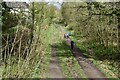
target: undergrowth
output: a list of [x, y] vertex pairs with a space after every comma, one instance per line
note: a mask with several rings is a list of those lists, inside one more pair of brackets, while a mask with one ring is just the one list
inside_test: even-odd
[[[79, 47], [79, 49], [83, 52], [84, 56], [88, 57], [89, 59], [93, 61], [96, 66], [103, 72], [104, 72], [104, 73], [109, 79], [112, 78], [114, 79], [119, 77], [120, 79], [119, 73], [120, 71], [119, 66], [120, 68], [120, 63], [119, 63], [120, 61], [119, 56], [120, 58], [119, 52], [116, 48], [110, 47], [107, 48], [102, 45], [96, 44], [98, 43], [93, 42], [89, 43], [91, 42], [86, 42], [86, 38], [85, 40], [84, 38], [80, 36], [78, 37], [73, 34], [73, 35], [69, 37], [75, 42], [75, 45]], [[64, 29], [67, 31], [68, 31], [66, 28]]]
[[[54, 31], [54, 27], [51, 25], [46, 28], [42, 27], [41, 29], [35, 29], [33, 35], [32, 43], [30, 45], [29, 42], [30, 38], [29, 36], [27, 41], [26, 38], [27, 37], [24, 32], [26, 29], [21, 28], [23, 29], [18, 28], [18, 30], [17, 30], [14, 38], [12, 38], [13, 40], [10, 44], [10, 39], [8, 39], [10, 35], [6, 35], [8, 36], [7, 40], [5, 40], [5, 45], [3, 49], [4, 57], [3, 62], [2, 60], [2, 65], [0, 67], [0, 71], [2, 68], [2, 78], [43, 78], [41, 77], [46, 78], [48, 77], [48, 71], [49, 59], [51, 51], [51, 47], [48, 45], [51, 44], [51, 39]], [[29, 34], [29, 31], [25, 33]], [[25, 34], [25, 38], [24, 36]], [[20, 30], [22, 31], [19, 31]]]

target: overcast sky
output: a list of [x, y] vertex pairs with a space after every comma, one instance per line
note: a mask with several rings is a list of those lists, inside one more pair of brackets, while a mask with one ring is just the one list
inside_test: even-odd
[[2, 1], [11, 2], [34, 2], [32, 1], [37, 2], [62, 2], [64, 0], [4, 0]]
[[120, 0], [4, 0], [2, 1], [13, 2], [17, 2], [15, 1], [22, 2], [34, 2], [32, 1], [37, 2], [45, 2], [43, 1], [52, 2], [82, 2], [84, 1], [87, 2], [85, 1], [90, 2], [92, 1], [93, 3], [94, 1], [101, 2], [119, 2]]
[[58, 8], [60, 9], [61, 8], [62, 0], [56, 1], [58, 0], [4, 0], [2, 1], [9, 2], [27, 2], [25, 3], [34, 2], [32, 1], [37, 2], [54, 2], [54, 5]]

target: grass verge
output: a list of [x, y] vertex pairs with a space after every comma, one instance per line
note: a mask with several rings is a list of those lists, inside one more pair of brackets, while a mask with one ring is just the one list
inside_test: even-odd
[[[52, 38], [54, 31], [54, 26], [50, 25], [52, 26], [47, 27], [46, 29], [44, 28], [39, 31], [40, 30], [35, 30], [32, 44], [31, 43], [31, 48], [28, 49], [28, 44], [25, 48], [23, 52], [27, 53], [27, 55], [25, 59], [23, 59], [20, 55], [17, 57], [13, 55], [9, 54], [7, 58], [6, 59], [6, 64], [5, 64], [1, 66], [0, 67], [0, 71], [2, 68], [2, 78], [48, 78], [49, 76], [49, 65], [51, 52], [51, 48], [50, 44], [52, 43]], [[22, 46], [20, 45], [20, 43], [18, 47]], [[20, 52], [22, 51], [19, 51], [19, 54], [21, 54]]]
[[[102, 61], [98, 59], [95, 58], [96, 54], [99, 54], [97, 53], [102, 54], [104, 53], [105, 54], [107, 52], [109, 52], [109, 50], [105, 51], [104, 52], [100, 53], [101, 51], [102, 50], [103, 52], [103, 48], [101, 49], [101, 47], [99, 50], [99, 46], [95, 47], [95, 45], [90, 45], [89, 43], [89, 45], [86, 43], [84, 43], [84, 39], [83, 38], [79, 38], [74, 36], [70, 36], [70, 38], [74, 41], [76, 46], [78, 46], [85, 56], [89, 58], [88, 59], [92, 60], [94, 64], [95, 64], [97, 68], [101, 70], [105, 75], [105, 76], [111, 80], [115, 80], [113, 79], [118, 80], [119, 78], [118, 79], [119, 73], [118, 75], [119, 72], [117, 66], [117, 65], [114, 67], [113, 68], [113, 64], [118, 64], [116, 63], [118, 62], [112, 61], [106, 60], [106, 59]], [[95, 53], [91, 55], [89, 51], [88, 52], [89, 49], [87, 48], [91, 47], [91, 46], [95, 48]], [[65, 31], [68, 32], [69, 32], [67, 28], [68, 27], [65, 27]], [[108, 57], [107, 55], [106, 57]]]

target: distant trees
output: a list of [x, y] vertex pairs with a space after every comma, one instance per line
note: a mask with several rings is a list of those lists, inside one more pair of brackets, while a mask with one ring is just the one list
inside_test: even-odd
[[93, 2], [89, 3], [91, 2], [86, 3], [88, 2], [82, 2], [80, 3], [63, 3], [62, 8], [62, 12], [61, 12], [64, 19], [63, 19], [65, 22], [69, 27], [69, 28], [73, 29], [75, 34], [78, 35], [84, 36], [86, 39], [94, 42], [95, 40], [95, 42], [99, 42], [99, 44], [101, 44], [107, 47], [110, 46], [115, 46], [119, 49], [120, 48], [119, 45], [120, 42], [118, 41], [120, 40], [119, 37], [119, 26], [120, 22], [119, 24], [120, 11], [119, 4], [120, 4], [119, 2], [113, 3], [105, 3]]
[[[6, 31], [11, 28], [16, 26], [17, 24], [18, 26], [18, 15], [16, 15], [12, 13], [10, 13], [10, 9], [6, 4], [5, 2], [0, 3], [2, 4], [2, 30], [3, 32]], [[8, 26], [8, 24], [9, 24], [9, 25]]]
[[[39, 75], [41, 78], [41, 74], [40, 70], [44, 70], [39, 68], [37, 70], [35, 67], [42, 67], [42, 66], [46, 60], [46, 54], [48, 55], [50, 54], [46, 53], [48, 49], [47, 49], [49, 45], [47, 45], [51, 42], [46, 43], [44, 42], [49, 41], [45, 39], [50, 39], [47, 37], [51, 37], [49, 35], [53, 36], [52, 35], [53, 32], [50, 32], [54, 28], [50, 28], [52, 23], [54, 23], [53, 21], [56, 17], [56, 7], [51, 4], [49, 4], [45, 2], [37, 3], [39, 2], [32, 2], [26, 5], [28, 6], [27, 9], [23, 7], [19, 7], [17, 4], [19, 4], [19, 2], [8, 2], [8, 4], [6, 5], [7, 2], [3, 2], [1, 3], [2, 7], [2, 16], [0, 17], [2, 20], [2, 33], [0, 34], [2, 38], [2, 44], [0, 50], [1, 50], [0, 57], [2, 59], [5, 66], [3, 70], [2, 75], [4, 77], [11, 77], [9, 76], [15, 77], [19, 77], [17, 78], [24, 77], [28, 77], [32, 75], [33, 75], [34, 78], [36, 74], [37, 78]], [[15, 8], [7, 6], [9, 4], [11, 4], [11, 3], [13, 4], [9, 6], [18, 6], [17, 8], [15, 7]], [[24, 6], [27, 4], [25, 3], [20, 3], [20, 4]], [[40, 72], [40, 75], [37, 73]], [[22, 73], [21, 71], [22, 69]], [[48, 32], [49, 31], [49, 34]]]
[[[36, 42], [35, 45], [37, 42], [41, 42], [43, 41], [40, 41], [40, 37], [41, 33], [40, 30], [43, 29], [47, 29], [53, 22], [54, 18], [56, 18], [56, 7], [51, 4], [47, 5], [49, 4], [45, 2], [37, 3], [39, 2], [32, 2], [28, 4], [24, 3], [19, 3], [22, 5], [27, 5], [28, 12], [27, 10], [26, 12], [24, 7], [23, 7], [16, 9], [12, 8], [15, 6], [11, 7], [7, 6], [6, 2], [3, 2], [1, 3], [2, 7], [2, 35], [2, 52], [3, 58], [7, 58], [6, 55], [13, 54], [18, 56], [20, 54], [24, 59], [26, 56], [28, 52], [29, 54], [31, 50], [33, 47], [32, 45], [34, 42], [36, 38]], [[14, 3], [10, 2], [12, 3], [7, 3], [10, 4], [15, 4], [17, 7], [16, 2]], [[27, 48], [27, 49], [24, 48], [28, 47]], [[36, 49], [35, 46], [34, 49]], [[27, 50], [27, 53], [24, 53], [26, 52]], [[19, 4], [18, 2], [17, 4]]]
[[74, 33], [76, 38], [83, 41], [80, 41], [81, 46], [89, 53], [89, 50], [93, 50], [94, 55], [92, 55], [94, 58], [102, 60], [108, 60], [110, 61], [110, 65], [111, 65], [118, 71], [115, 71], [116, 75], [118, 75], [119, 78], [119, 73], [118, 73], [120, 70], [119, 68], [120, 64], [120, 58], [119, 60], [120, 54], [119, 55], [120, 51], [120, 2], [107, 2], [103, 3], [97, 2], [77, 2], [68, 3], [70, 2], [66, 2], [62, 4], [61, 15], [62, 13], [64, 25], [70, 30], [72, 30]]

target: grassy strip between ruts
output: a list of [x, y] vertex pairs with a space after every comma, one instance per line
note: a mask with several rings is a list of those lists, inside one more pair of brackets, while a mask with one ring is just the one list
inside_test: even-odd
[[68, 45], [67, 46], [63, 39], [63, 37], [62, 39], [63, 35], [61, 35], [60, 28], [58, 28], [57, 33], [58, 31], [57, 37], [56, 41], [57, 40], [56, 46], [57, 44], [57, 53], [59, 64], [61, 68], [63, 76], [66, 78], [70, 79], [71, 77], [71, 79], [74, 78], [84, 78], [86, 80], [87, 80], [87, 79], [83, 71], [75, 58], [70, 49]]
[[[81, 37], [78, 41], [77, 38], [73, 37], [75, 36], [70, 36], [70, 38], [75, 42], [75, 46], [76, 44], [83, 52], [83, 54], [89, 56], [87, 57], [92, 57], [87, 59], [89, 59], [92, 60], [94, 64], [95, 64], [97, 68], [101, 70], [105, 75], [108, 79], [109, 77], [109, 80], [117, 80], [117, 78], [113, 78], [114, 76], [117, 77], [116, 76], [113, 72], [108, 69], [109, 66], [110, 68], [110, 65], [107, 65], [106, 62], [103, 62], [99, 60], [96, 60], [92, 58], [93, 56], [88, 55], [89, 53], [87, 50], [87, 46], [88, 48], [87, 44], [82, 45], [84, 44], [82, 43], [83, 39]], [[65, 29], [66, 33], [68, 31], [66, 27]], [[108, 62], [108, 61], [107, 60], [107, 62]]]

